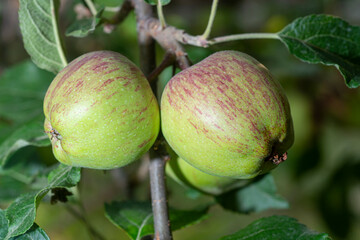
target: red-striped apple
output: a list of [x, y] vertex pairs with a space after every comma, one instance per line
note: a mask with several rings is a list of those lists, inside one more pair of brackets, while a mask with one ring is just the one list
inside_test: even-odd
[[179, 156], [193, 166], [204, 172], [214, 175], [228, 177], [247, 179], [269, 171], [287, 158], [286, 152], [293, 142], [293, 128], [289, 104], [281, 85], [275, 80], [264, 66], [249, 55], [235, 51], [221, 51], [210, 56], [193, 66], [175, 75], [167, 84], [161, 97], [161, 115], [162, 131], [164, 136], [171, 147]]
[[59, 72], [48, 88], [44, 101], [45, 122], [44, 127], [52, 143], [53, 152], [58, 161], [68, 165], [99, 169], [110, 169], [123, 166], [137, 160], [152, 146], [159, 132], [159, 111], [157, 101], [148, 82], [139, 68], [121, 54], [109, 51], [96, 51], [80, 56]]

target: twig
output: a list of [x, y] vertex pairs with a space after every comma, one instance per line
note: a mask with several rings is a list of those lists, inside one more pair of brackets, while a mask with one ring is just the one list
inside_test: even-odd
[[150, 84], [151, 84], [156, 80], [158, 76], [163, 70], [169, 66], [170, 66], [174, 63], [176, 58], [175, 57], [174, 55], [168, 52], [165, 55], [163, 60], [159, 66], [151, 72], [147, 78]]
[[205, 31], [201, 37], [204, 39], [207, 39], [209, 36], [212, 28], [216, 13], [218, 2], [218, 0], [213, 0], [212, 7], [211, 6], [211, 11], [208, 23]]
[[133, 9], [133, 6], [130, 0], [126, 0], [122, 3], [121, 7], [118, 8], [115, 15], [110, 19], [104, 19], [104, 32], [106, 33], [110, 33], [116, 28], [116, 24], [117, 25], [124, 21], [125, 19]]
[[162, 8], [161, 0], [157, 0], [157, 12], [160, 23], [161, 21], [161, 26], [164, 27], [166, 27], [166, 23], [165, 18], [163, 13]]
[[133, 8], [133, 7], [130, 0], [125, 0], [122, 4], [120, 8], [114, 16], [109, 20], [109, 24], [115, 25], [120, 23], [126, 18]]
[[155, 43], [144, 23], [146, 20], [153, 17], [153, 14], [151, 6], [147, 4], [142, 0], [131, 0], [134, 7], [137, 20], [137, 25], [138, 39], [140, 54], [140, 65], [143, 72], [147, 77], [156, 66], [155, 55]]
[[97, 11], [95, 6], [93, 2], [91, 1], [93, 0], [85, 0], [86, 3], [93, 16], [96, 16], [97, 15]]
[[208, 45], [212, 45], [220, 43], [238, 40], [255, 39], [279, 39], [279, 37], [277, 33], [246, 33], [244, 34], [237, 34], [219, 37], [217, 37], [211, 40], [208, 40], [207, 43]]

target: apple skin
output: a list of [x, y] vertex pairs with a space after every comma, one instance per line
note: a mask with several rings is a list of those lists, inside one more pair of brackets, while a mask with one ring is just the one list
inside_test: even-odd
[[171, 150], [170, 155], [170, 159], [167, 163], [166, 168], [166, 174], [179, 184], [185, 186], [195, 189], [203, 193], [211, 195], [219, 195], [226, 192], [238, 187], [245, 185], [249, 180], [243, 180], [225, 177], [221, 177], [208, 174], [199, 170], [188, 163], [179, 157], [173, 152]]
[[54, 79], [48, 89], [44, 101], [44, 109], [45, 119], [44, 128], [51, 140], [53, 152], [57, 160], [68, 165], [98, 169], [110, 169], [124, 166], [140, 158], [152, 146], [159, 132], [160, 125], [159, 106], [147, 80], [139, 68], [121, 54], [110, 51], [97, 51], [82, 55], [67, 65]]
[[286, 158], [286, 151], [293, 143], [294, 136], [289, 104], [281, 85], [273, 79], [268, 70], [260, 63], [249, 55], [235, 51], [222, 51], [211, 55], [200, 62], [174, 76], [167, 84], [161, 97], [161, 115], [162, 131], [164, 136], [171, 147], [179, 156], [193, 166], [204, 172], [218, 176], [246, 179], [252, 178], [267, 172], [275, 167]]

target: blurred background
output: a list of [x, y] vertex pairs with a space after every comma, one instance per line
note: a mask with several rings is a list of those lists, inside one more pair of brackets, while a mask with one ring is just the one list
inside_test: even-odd
[[[334, 239], [359, 240], [360, 234], [360, 90], [347, 88], [342, 77], [336, 68], [304, 63], [289, 54], [285, 46], [277, 40], [246, 40], [216, 45], [206, 49], [188, 46], [185, 47], [193, 64], [216, 51], [230, 49], [241, 51], [253, 56], [265, 65], [282, 84], [290, 102], [295, 128], [295, 143], [288, 153], [288, 159], [273, 171], [279, 194], [289, 201], [291, 207], [286, 210], [273, 210], [247, 215], [237, 214], [224, 210], [219, 205], [211, 208], [207, 219], [200, 223], [174, 233], [174, 238], [179, 240], [198, 239], [214, 240], [238, 230], [260, 217], [276, 214], [294, 217], [310, 228], [320, 232], [328, 232]], [[299, 17], [311, 14], [325, 13], [338, 16], [353, 25], [360, 25], [360, 0], [229, 0], [220, 1], [211, 37], [240, 33], [257, 32], [276, 32]], [[106, 171], [83, 170], [79, 188], [74, 190], [75, 197], [82, 199], [87, 216], [91, 225], [108, 239], [129, 239], [123, 232], [112, 225], [104, 216], [104, 202], [127, 199], [133, 197], [142, 200], [149, 199], [149, 185], [145, 165], [139, 162], [118, 170]], [[133, 13], [110, 34], [106, 34], [101, 27], [92, 34], [84, 38], [64, 37], [64, 43], [69, 60], [90, 51], [106, 49], [120, 52], [138, 64], [139, 60], [135, 17]], [[28, 64], [29, 57], [23, 46], [17, 18], [18, 0], [0, 0], [0, 78], [9, 69], [18, 64]], [[91, 239], [85, 226], [64, 203], [52, 205], [45, 199], [38, 209], [37, 222], [53, 240]], [[202, 34], [207, 24], [212, 0], [173, 0], [163, 9], [167, 23], [194, 35]], [[44, 148], [27, 147], [13, 155], [14, 162], [25, 161], [29, 166], [28, 170], [33, 174], [45, 166], [49, 166], [55, 163], [50, 147]], [[210, 197], [194, 195], [187, 189], [168, 179], [170, 205], [184, 210], [213, 201]], [[21, 192], [27, 191], [26, 183], [16, 176], [6, 177], [0, 175], [0, 207], [4, 208]], [[60, 26], [62, 34], [76, 17], [75, 6], [82, 1], [61, 0], [60, 19]], [[11, 121], [0, 115], [0, 138], [4, 138]], [[111, 7], [119, 6], [123, 0], [97, 0], [96, 3]], [[160, 77], [160, 82], [166, 82], [171, 76], [171, 69], [167, 69]], [[158, 59], [159, 64], [163, 56], [162, 49], [157, 45]], [[44, 72], [47, 77], [51, 79], [52, 74]], [[7, 101], [0, 95], [0, 101]], [[106, 12], [109, 17], [114, 13]], [[0, 108], [5, 106], [0, 102]]]

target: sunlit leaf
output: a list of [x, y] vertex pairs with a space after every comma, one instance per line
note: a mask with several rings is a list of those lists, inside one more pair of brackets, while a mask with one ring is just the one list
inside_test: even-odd
[[20, 27], [23, 38], [25, 48], [33, 60], [39, 67], [52, 72], [58, 72], [67, 65], [67, 64], [59, 34], [58, 27], [57, 12], [60, 1], [58, 0], [20, 0], [19, 17]]

